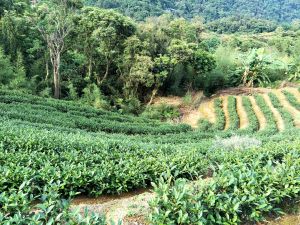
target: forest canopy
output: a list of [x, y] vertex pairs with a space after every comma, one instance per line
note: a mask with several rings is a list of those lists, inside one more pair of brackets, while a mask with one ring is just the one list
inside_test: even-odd
[[[300, 23], [293, 11], [298, 9], [298, 2], [284, 1], [274, 1], [274, 5], [282, 2], [282, 10], [271, 15], [267, 4], [273, 1], [264, 1], [265, 8], [257, 3], [250, 6], [242, 17], [242, 1], [233, 1], [230, 8], [228, 1], [179, 1], [138, 1], [102, 1], [85, 3], [79, 0], [51, 0], [29, 1], [0, 1], [0, 64], [2, 69], [0, 73], [0, 88], [13, 89], [42, 96], [60, 98], [78, 101], [97, 107], [129, 113], [139, 114], [151, 103], [157, 95], [174, 95], [183, 96], [194, 91], [202, 90], [208, 96], [220, 89], [242, 85], [263, 86], [273, 85], [282, 80], [298, 81], [300, 76], [300, 41], [299, 37]], [[288, 17], [284, 14], [286, 10], [290, 11]], [[227, 8], [237, 11], [230, 13]], [[191, 11], [179, 11], [180, 8]]]
[[190, 19], [197, 16], [201, 16], [208, 22], [224, 18], [235, 16], [239, 16], [252, 17], [258, 19], [264, 19], [274, 21], [281, 23], [289, 22], [300, 18], [299, 9], [300, 11], [300, 2], [297, 0], [252, 0], [251, 1], [245, 0], [154, 0], [156, 1], [148, 0], [86, 0], [87, 4], [93, 5], [105, 8], [109, 8], [116, 9], [126, 15], [134, 18], [138, 20], [143, 20], [148, 17], [161, 15], [165, 13], [171, 13], [174, 15]]

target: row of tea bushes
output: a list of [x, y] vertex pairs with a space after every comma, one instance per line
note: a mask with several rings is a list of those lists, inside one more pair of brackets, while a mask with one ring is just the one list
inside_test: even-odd
[[151, 205], [152, 212], [150, 218], [152, 224], [184, 224], [188, 225], [199, 224], [242, 224], [246, 222], [256, 222], [264, 220], [264, 215], [271, 213], [278, 213], [281, 211], [279, 207], [281, 203], [300, 197], [300, 145], [299, 140], [292, 143], [285, 142], [269, 144], [258, 150], [241, 151], [229, 154], [221, 153], [221, 157], [227, 160], [218, 166], [217, 171], [212, 178], [204, 180], [192, 185], [181, 179], [174, 179], [170, 175], [161, 177], [161, 181], [154, 185], [156, 196]]
[[247, 114], [248, 120], [248, 127], [245, 129], [248, 130], [250, 132], [255, 132], [259, 130], [260, 126], [259, 122], [252, 105], [251, 102], [248, 97], [244, 96], [242, 98], [242, 103], [245, 110]]
[[300, 102], [299, 98], [297, 101], [297, 98], [291, 93], [285, 90], [283, 92], [286, 98], [292, 106], [299, 110], [300, 110]]
[[278, 98], [275, 94], [270, 92], [269, 94], [268, 94], [271, 101], [274, 107], [275, 108], [277, 109], [281, 116], [284, 122], [285, 128], [286, 129], [287, 129], [291, 128], [295, 126], [293, 117], [292, 116], [289, 111], [285, 109], [283, 105], [281, 104], [279, 99]]
[[229, 130], [238, 130], [240, 125], [240, 121], [239, 116], [237, 112], [237, 101], [235, 97], [233, 96], [228, 96], [228, 110], [227, 108], [229, 115], [229, 119], [230, 123], [228, 129]]

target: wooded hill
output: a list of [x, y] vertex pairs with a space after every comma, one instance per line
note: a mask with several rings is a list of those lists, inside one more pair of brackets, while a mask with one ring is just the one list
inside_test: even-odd
[[270, 20], [282, 23], [291, 21], [300, 18], [299, 9], [300, 11], [300, 2], [297, 0], [254, 0], [250, 1], [244, 0], [86, 0], [87, 4], [95, 5], [100, 7], [117, 9], [126, 15], [134, 18], [138, 20], [142, 20], [150, 16], [158, 16], [162, 14], [170, 12], [171, 13], [178, 16], [182, 16], [186, 18], [192, 18], [197, 16], [201, 16], [207, 21], [211, 21], [232, 16], [238, 16], [251, 17]]

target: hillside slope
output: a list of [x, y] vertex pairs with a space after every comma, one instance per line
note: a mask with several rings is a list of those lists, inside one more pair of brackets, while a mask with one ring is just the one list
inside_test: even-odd
[[86, 0], [87, 4], [108, 8], [116, 9], [129, 16], [138, 20], [142, 20], [150, 16], [157, 16], [162, 14], [171, 12], [175, 15], [190, 18], [197, 16], [202, 16], [207, 21], [211, 21], [231, 16], [238, 16], [242, 15], [248, 17], [258, 18], [271, 20], [279, 22], [290, 22], [295, 19], [299, 19], [300, 2], [296, 0], [284, 1], [286, 0], [267, 0], [263, 1], [257, 0], [252, 1], [240, 0], [213, 0], [215, 1], [207, 0], [161, 0], [152, 1], [146, 0], [115, 0], [111, 1], [105, 0]]

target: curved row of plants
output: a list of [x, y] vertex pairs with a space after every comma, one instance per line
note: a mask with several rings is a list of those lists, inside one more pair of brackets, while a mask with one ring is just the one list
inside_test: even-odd
[[71, 114], [69, 112], [65, 113], [60, 111], [54, 110], [45, 106], [38, 106], [25, 103], [14, 103], [8, 104], [4, 103], [0, 103], [0, 106], [2, 109], [0, 113], [1, 116], [6, 116], [12, 119], [20, 119], [32, 122], [44, 123], [49, 124], [58, 125], [70, 128], [77, 128], [89, 131], [95, 132], [102, 131], [112, 133], [139, 134], [162, 134], [173, 133], [186, 132], [191, 130], [191, 126], [183, 124], [177, 125], [173, 125], [165, 123], [157, 123], [157, 124], [142, 122], [123, 122], [105, 119], [100, 116], [96, 118], [90, 118], [83, 116]]
[[234, 131], [234, 130], [238, 130], [240, 125], [240, 120], [239, 116], [237, 112], [237, 101], [235, 97], [233, 96], [228, 96], [228, 110], [227, 108], [229, 115], [229, 119], [230, 123], [228, 129]]
[[185, 143], [185, 145], [140, 143], [125, 139], [120, 140], [91, 135], [83, 133], [76, 133], [72, 134], [23, 125], [16, 126], [8, 121], [3, 121], [0, 126], [0, 158], [2, 174], [1, 180], [5, 183], [0, 186], [0, 191], [8, 191], [12, 188], [17, 188], [24, 180], [29, 179], [33, 181], [39, 186], [43, 187], [51, 181], [58, 181], [63, 185], [64, 189], [60, 190], [62, 194], [66, 195], [71, 191], [80, 192], [92, 195], [99, 195], [103, 193], [119, 193], [147, 186], [153, 181], [163, 172], [175, 166], [180, 172], [181, 176], [191, 178], [197, 176], [201, 170], [204, 175], [207, 169], [208, 163], [205, 146], [208, 141], [204, 140], [197, 145]]
[[274, 93], [271, 92], [268, 94], [271, 101], [274, 107], [275, 108], [277, 109], [281, 116], [284, 122], [285, 128], [286, 129], [288, 129], [294, 127], [294, 120], [292, 116], [289, 111], [285, 109], [278, 98]]
[[260, 131], [266, 134], [273, 134], [279, 131], [278, 130], [278, 129], [276, 121], [274, 117], [273, 113], [267, 104], [265, 100], [262, 95], [255, 95], [254, 97], [256, 101], [257, 104], [263, 113], [267, 121], [267, 124], [264, 130]]
[[300, 110], [300, 103], [298, 99], [297, 101], [297, 98], [291, 93], [285, 90], [282, 91], [289, 103], [294, 107], [299, 110]]
[[214, 108], [216, 116], [216, 121], [214, 125], [214, 130], [223, 130], [225, 129], [225, 125], [226, 121], [225, 118], [225, 114], [223, 110], [223, 100], [220, 98], [216, 98], [214, 101]]
[[250, 132], [254, 132], [259, 130], [259, 126], [260, 126], [259, 122], [254, 110], [251, 102], [248, 97], [244, 96], [242, 98], [242, 104], [247, 114], [248, 120], [249, 121], [248, 125], [249, 126], [245, 129]]
[[139, 122], [146, 123], [144, 122], [155, 123], [160, 123], [154, 120], [142, 117], [137, 117], [128, 115], [124, 115], [117, 112], [106, 111], [82, 104], [77, 103], [72, 101], [59, 100], [48, 98], [44, 98], [32, 95], [26, 94], [21, 93], [13, 91], [0, 90], [0, 101], [7, 104], [16, 103], [29, 104], [36, 108], [51, 110], [51, 111], [56, 110], [62, 112], [76, 115], [83, 116], [90, 118], [94, 117], [95, 118], [99, 117], [103, 118], [107, 120], [111, 120], [121, 122]]

